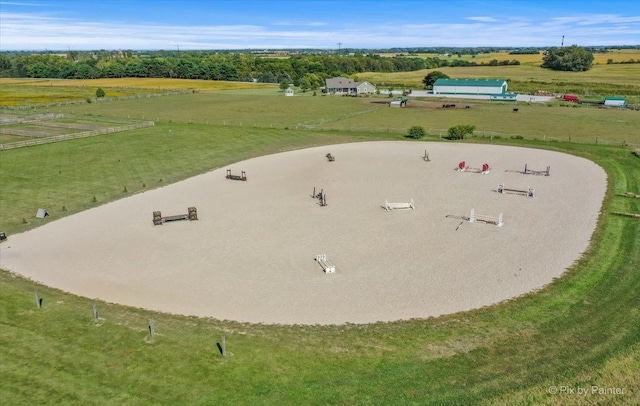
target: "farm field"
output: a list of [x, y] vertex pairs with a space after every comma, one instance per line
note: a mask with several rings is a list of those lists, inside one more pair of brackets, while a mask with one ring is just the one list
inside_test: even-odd
[[586, 72], [561, 72], [548, 70], [532, 65], [505, 66], [459, 67], [445, 67], [434, 69], [409, 72], [384, 73], [380, 72], [365, 72], [357, 75], [358, 80], [364, 80], [378, 84], [383, 88], [390, 86], [420, 89], [424, 88], [422, 81], [426, 75], [435, 70], [440, 71], [453, 78], [468, 78], [473, 79], [494, 78], [507, 79], [509, 86], [509, 91], [519, 93], [532, 93], [538, 90], [545, 90], [560, 93], [574, 93], [593, 96], [631, 95], [631, 102], [636, 103], [640, 98], [640, 86], [635, 78], [640, 76], [640, 64], [594, 65], [592, 69]]
[[[510, 54], [507, 52], [492, 52], [488, 53], [479, 53], [474, 57], [465, 53], [459, 57], [455, 53], [451, 57], [447, 57], [434, 53], [425, 53], [405, 54], [405, 56], [410, 57], [433, 58], [437, 57], [441, 59], [455, 60], [459, 59], [486, 63], [494, 59], [499, 61], [508, 60], [516, 60], [523, 64], [540, 65], [543, 61], [543, 53], [533, 54]], [[634, 49], [618, 49], [603, 53], [594, 53], [594, 64], [606, 64], [609, 59], [614, 63], [626, 62], [632, 59], [636, 60], [640, 59], [640, 50]], [[383, 56], [391, 57], [397, 54], [379, 54]]]
[[238, 82], [176, 79], [130, 78], [100, 79], [88, 79], [84, 80], [70, 79], [12, 79], [0, 78], [0, 107], [36, 104], [48, 104], [95, 99], [97, 88], [104, 88], [107, 97], [122, 97], [155, 94], [162, 94], [170, 90], [189, 91], [249, 90], [258, 91], [272, 89], [277, 91], [278, 85]]
[[[399, 109], [380, 107], [370, 99], [317, 97], [291, 98], [203, 92], [191, 94], [56, 107], [50, 111], [127, 119], [160, 119], [152, 128], [0, 152], [0, 229], [10, 236], [0, 247], [10, 244], [12, 235], [80, 211], [253, 157], [302, 148], [356, 141], [401, 140], [411, 124], [446, 129], [449, 123], [487, 125], [495, 133], [523, 135], [525, 139], [493, 138], [495, 144], [549, 149], [590, 159], [605, 169], [608, 177], [607, 193], [598, 225], [588, 251], [567, 273], [543, 289], [508, 302], [468, 312], [424, 320], [326, 326], [267, 325], [180, 316], [97, 302], [99, 320], [92, 321], [91, 299], [70, 295], [0, 270], [0, 344], [4, 350], [0, 367], [0, 397], [8, 404], [45, 403], [68, 404], [470, 404], [502, 405], [523, 404], [579, 404], [583, 399], [549, 393], [552, 386], [625, 388], [622, 395], [588, 394], [590, 403], [623, 405], [640, 403], [637, 372], [640, 368], [640, 273], [640, 230], [637, 219], [610, 215], [612, 211], [640, 212], [640, 200], [616, 196], [629, 190], [640, 194], [640, 161], [622, 141], [639, 143], [637, 112], [588, 108], [525, 106], [515, 115], [510, 105], [474, 103], [470, 110], [442, 111], [424, 101], [422, 107]], [[541, 141], [540, 131], [546, 121], [573, 131], [572, 140]], [[33, 216], [38, 207], [47, 207], [52, 217], [40, 221]], [[227, 357], [221, 357], [216, 345], [226, 338]], [[34, 290], [44, 300], [41, 310], [35, 305]], [[149, 320], [154, 319], [155, 337], [149, 337]], [[600, 137], [613, 140], [607, 145], [593, 144]], [[465, 142], [490, 142], [481, 135]], [[465, 247], [452, 247], [451, 254], [459, 255]], [[425, 140], [439, 140], [435, 134]], [[627, 139], [615, 138], [622, 132]]]

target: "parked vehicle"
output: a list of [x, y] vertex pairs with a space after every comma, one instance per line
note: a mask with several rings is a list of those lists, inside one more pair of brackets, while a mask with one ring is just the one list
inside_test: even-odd
[[578, 96], [570, 94], [566, 94], [562, 96], [564, 101], [575, 102], [579, 102]]

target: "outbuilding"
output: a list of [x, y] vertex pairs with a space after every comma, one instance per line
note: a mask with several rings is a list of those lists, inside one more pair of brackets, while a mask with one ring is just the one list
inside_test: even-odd
[[284, 92], [284, 96], [294, 96], [294, 91], [293, 89], [289, 87], [290, 88], [285, 89]]
[[623, 108], [626, 107], [626, 102], [624, 98], [622, 97], [607, 97], [606, 99], [605, 97], [604, 105], [608, 107], [619, 107]]
[[445, 79], [441, 78], [436, 80], [433, 86], [433, 93], [445, 95], [449, 94], [472, 95], [487, 95], [506, 94], [508, 88], [507, 81], [502, 79]]

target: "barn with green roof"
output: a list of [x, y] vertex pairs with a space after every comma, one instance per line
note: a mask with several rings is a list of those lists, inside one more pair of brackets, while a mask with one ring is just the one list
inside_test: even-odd
[[433, 86], [433, 94], [452, 95], [481, 95], [485, 96], [500, 95], [510, 95], [507, 91], [508, 86], [506, 80], [502, 79], [445, 79], [441, 78], [436, 80]]

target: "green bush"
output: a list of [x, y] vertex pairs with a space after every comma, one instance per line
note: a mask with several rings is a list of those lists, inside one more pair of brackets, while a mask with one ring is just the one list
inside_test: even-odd
[[475, 126], [471, 125], [457, 125], [448, 129], [448, 134], [447, 138], [451, 140], [455, 140], [464, 139], [469, 136], [473, 135], [474, 129], [475, 131]]
[[405, 137], [408, 138], [415, 139], [419, 139], [423, 138], [426, 134], [426, 132], [424, 128], [420, 126], [412, 126]]
[[98, 88], [96, 91], [96, 97], [101, 98], [105, 97], [105, 92], [102, 88]]

